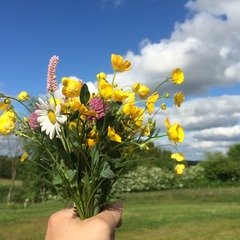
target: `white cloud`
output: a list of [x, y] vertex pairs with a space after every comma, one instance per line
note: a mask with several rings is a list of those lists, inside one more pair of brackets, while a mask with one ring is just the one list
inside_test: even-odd
[[122, 4], [123, 6], [124, 0], [113, 0], [114, 9], [115, 8], [117, 8], [121, 6]]
[[101, 0], [102, 6], [104, 10], [105, 8], [107, 3], [112, 3], [113, 7], [116, 9], [123, 5], [124, 4], [124, 0]]
[[229, 146], [240, 142], [240, 107], [239, 109], [240, 96], [236, 95], [221, 95], [223, 96], [190, 99], [182, 104], [181, 108], [171, 107], [166, 110], [165, 114], [161, 112], [156, 117], [158, 125], [163, 129], [163, 122], [166, 116], [169, 116], [169, 118], [172, 123], [177, 122], [181, 124], [185, 131], [185, 141], [179, 145], [179, 149], [186, 153], [186, 156], [190, 159], [201, 159], [204, 152], [207, 151], [221, 151], [226, 152]]
[[195, 1], [189, 1], [186, 5], [192, 15], [182, 23], [176, 23], [175, 28], [170, 38], [161, 40], [157, 43], [153, 43], [148, 39], [144, 39], [140, 44], [140, 53], [136, 54], [130, 51], [126, 54], [126, 58], [131, 60], [133, 67], [131, 71], [118, 76], [118, 80], [122, 85], [126, 84], [130, 84], [137, 81], [147, 84], [153, 88], [175, 67], [180, 67], [184, 70], [186, 77], [185, 83], [182, 87], [187, 94], [202, 93], [208, 91], [210, 87], [232, 85], [240, 82], [239, 72], [240, 70], [240, 39], [239, 22], [240, 0], [218, 0], [214, 1], [200, 0]]
[[[225, 152], [230, 145], [240, 141], [240, 107], [239, 109], [240, 96], [221, 95], [217, 97], [193, 98], [195, 93], [208, 93], [210, 89], [216, 87], [233, 86], [240, 83], [240, 39], [239, 22], [240, 0], [197, 0], [187, 2], [186, 7], [189, 11], [188, 16], [184, 22], [175, 24], [175, 27], [169, 39], [162, 39], [158, 42], [152, 43], [150, 39], [144, 39], [140, 44], [140, 49], [139, 53], [128, 51], [125, 57], [131, 61], [133, 66], [131, 71], [117, 75], [116, 81], [121, 86], [138, 82], [148, 85], [153, 90], [174, 68], [179, 67], [184, 70], [186, 79], [183, 85], [179, 86], [187, 96], [191, 95], [192, 99], [184, 103], [182, 109], [169, 108], [168, 113], [172, 122], [181, 122], [186, 132], [186, 141], [178, 148], [183, 150], [190, 159], [201, 159], [204, 151], [212, 151], [219, 150]], [[165, 117], [161, 114], [158, 114], [158, 121], [160, 129], [164, 129], [163, 122]], [[164, 91], [172, 91], [169, 86], [164, 89]], [[109, 74], [109, 79], [113, 76]]]

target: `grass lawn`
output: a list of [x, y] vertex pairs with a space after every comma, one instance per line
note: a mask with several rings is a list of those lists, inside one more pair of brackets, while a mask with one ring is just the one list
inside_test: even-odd
[[[235, 240], [240, 239], [240, 188], [233, 188], [203, 189], [183, 190], [173, 190], [158, 192], [136, 193], [126, 194], [124, 197], [124, 207], [123, 224], [121, 228], [117, 230], [117, 240], [141, 240], [143, 239], [158, 240]], [[0, 240], [33, 240], [44, 239], [44, 235], [46, 228], [47, 220], [50, 214], [62, 208], [63, 204], [59, 202], [46, 203], [33, 205], [26, 209], [24, 209], [20, 206], [14, 209], [6, 209], [4, 205], [0, 205]]]

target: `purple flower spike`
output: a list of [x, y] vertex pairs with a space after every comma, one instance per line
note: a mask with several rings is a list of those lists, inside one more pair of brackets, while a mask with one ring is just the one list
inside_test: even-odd
[[89, 105], [90, 109], [96, 111], [97, 113], [97, 114], [96, 118], [99, 119], [105, 116], [106, 113], [109, 108], [109, 107], [101, 98], [95, 97], [91, 99], [90, 100]]
[[57, 89], [56, 73], [56, 69], [59, 59], [59, 57], [55, 55], [53, 56], [52, 56], [49, 62], [48, 68], [47, 83], [47, 91], [51, 92], [52, 93], [56, 91]]
[[37, 121], [38, 115], [34, 112], [32, 112], [29, 117], [29, 125], [30, 127], [33, 131], [39, 128], [40, 127], [38, 122]]

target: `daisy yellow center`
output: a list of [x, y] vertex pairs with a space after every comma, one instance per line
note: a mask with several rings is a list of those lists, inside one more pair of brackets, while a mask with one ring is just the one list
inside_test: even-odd
[[48, 114], [47, 114], [49, 119], [52, 124], [55, 124], [56, 122], [56, 116], [54, 112], [50, 110], [49, 112], [48, 110]]

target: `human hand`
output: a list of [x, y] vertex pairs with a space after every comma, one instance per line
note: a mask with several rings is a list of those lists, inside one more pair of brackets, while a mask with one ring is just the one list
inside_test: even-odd
[[95, 216], [85, 220], [81, 221], [76, 215], [73, 208], [69, 209], [64, 209], [53, 214], [49, 219], [45, 240], [114, 240], [114, 230], [121, 225], [122, 207], [122, 203], [116, 203], [109, 206], [103, 211]]

